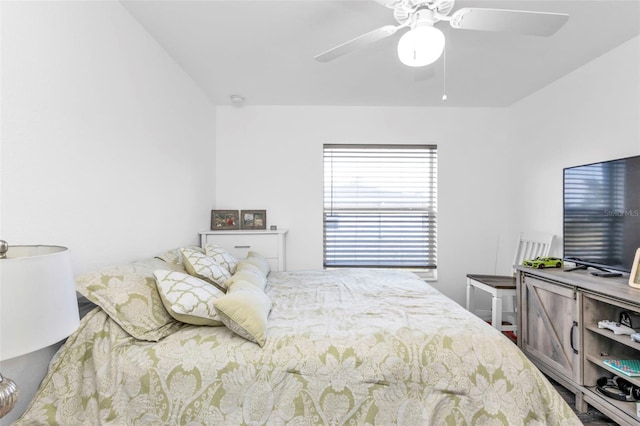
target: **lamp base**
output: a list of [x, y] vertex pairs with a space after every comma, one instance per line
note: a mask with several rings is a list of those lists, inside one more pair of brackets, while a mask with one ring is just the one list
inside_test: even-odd
[[16, 404], [18, 395], [17, 388], [16, 384], [11, 379], [5, 378], [0, 374], [0, 418], [4, 417], [8, 413], [13, 409]]

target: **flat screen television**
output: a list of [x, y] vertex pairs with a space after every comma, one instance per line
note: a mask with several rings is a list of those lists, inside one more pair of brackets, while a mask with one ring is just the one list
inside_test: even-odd
[[565, 168], [563, 172], [563, 233], [564, 259], [582, 267], [593, 267], [606, 271], [630, 272], [636, 251], [640, 246], [640, 156], [625, 158]]

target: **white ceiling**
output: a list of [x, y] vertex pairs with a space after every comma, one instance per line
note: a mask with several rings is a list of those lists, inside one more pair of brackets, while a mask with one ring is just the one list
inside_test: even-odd
[[[310, 0], [290, 1], [196, 0], [121, 0], [121, 2], [198, 84], [215, 104], [230, 104], [230, 95], [237, 94], [246, 98], [246, 105], [365, 105], [388, 106], [506, 106], [534, 92], [640, 33], [640, 0], [578, 0], [544, 1], [504, 0], [500, 1], [458, 0], [455, 7], [480, 7], [569, 13], [569, 22], [550, 38], [453, 29], [445, 21], [438, 24], [447, 40], [445, 73], [442, 57], [427, 69], [415, 69], [400, 64], [395, 49], [400, 33], [327, 63], [316, 62], [313, 57], [317, 54], [378, 27], [395, 23], [391, 10], [372, 0], [332, 1]], [[447, 103], [441, 102], [445, 75]], [[601, 79], [612, 79], [616, 75], [603, 75]]]

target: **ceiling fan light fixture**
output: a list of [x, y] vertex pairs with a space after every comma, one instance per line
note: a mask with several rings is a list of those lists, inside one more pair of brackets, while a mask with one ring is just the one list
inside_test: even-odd
[[430, 25], [419, 25], [407, 32], [400, 38], [397, 48], [400, 61], [407, 66], [416, 67], [426, 66], [436, 61], [441, 55], [444, 49], [445, 41], [444, 34], [438, 29]]

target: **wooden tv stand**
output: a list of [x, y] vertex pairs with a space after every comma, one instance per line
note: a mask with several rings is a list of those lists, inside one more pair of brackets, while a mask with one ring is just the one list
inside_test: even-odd
[[640, 290], [629, 286], [627, 277], [617, 278], [605, 278], [593, 276], [586, 270], [566, 272], [562, 269], [533, 269], [517, 266], [518, 346], [536, 365], [543, 372], [571, 391], [576, 395], [576, 408], [582, 412], [586, 411], [588, 403], [621, 425], [640, 425], [636, 403], [619, 401], [603, 395], [596, 388], [597, 379], [604, 376], [610, 377], [617, 375], [640, 387], [640, 377], [628, 377], [603, 364], [602, 360], [606, 358], [631, 359], [640, 359], [640, 344], [631, 340], [628, 335], [615, 335], [611, 330], [598, 328], [598, 320], [618, 321], [620, 312], [627, 311], [640, 314]]

